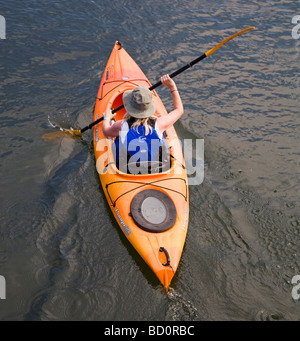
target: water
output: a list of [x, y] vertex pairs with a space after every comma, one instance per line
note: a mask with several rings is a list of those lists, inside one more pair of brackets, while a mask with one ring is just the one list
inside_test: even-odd
[[[292, 277], [300, 273], [299, 260], [300, 230], [299, 200], [300, 188], [299, 159], [299, 113], [300, 77], [299, 73], [300, 41], [292, 38], [292, 18], [300, 13], [296, 1], [248, 1], [242, 0], [212, 1], [72, 1], [25, 1], [1, 2], [0, 12], [6, 19], [6, 40], [0, 40], [1, 179], [0, 274], [6, 278], [6, 300], [0, 300], [0, 320], [147, 320], [188, 321], [209, 320], [300, 320], [300, 301], [292, 298]], [[191, 206], [188, 236], [180, 265], [167, 295], [159, 282], [123, 236], [106, 203], [95, 168], [91, 131], [86, 132], [82, 140], [66, 138], [50, 143], [42, 140], [42, 135], [54, 130], [47, 120], [63, 127], [83, 127], [91, 122], [94, 103], [102, 73], [115, 40], [119, 40], [154, 84], [163, 73], [170, 73], [197, 57], [230, 35], [248, 26], [255, 26], [256, 30], [239, 37], [225, 45], [213, 55], [179, 76], [176, 81], [185, 107], [185, 114], [175, 127], [181, 138], [200, 138], [205, 140], [205, 178], [203, 184], [190, 187]], [[169, 110], [172, 102], [167, 90], [162, 88], [157, 90]]]

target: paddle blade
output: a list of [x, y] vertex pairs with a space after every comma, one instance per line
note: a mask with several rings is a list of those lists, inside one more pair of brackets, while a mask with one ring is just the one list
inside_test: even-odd
[[62, 129], [59, 130], [54, 132], [48, 133], [43, 135], [43, 140], [48, 142], [57, 140], [67, 136], [76, 137], [76, 136], [81, 137], [82, 135], [82, 134], [81, 130], [65, 129], [60, 128]]
[[207, 57], [209, 56], [217, 50], [222, 46], [229, 41], [242, 34], [256, 28], [252, 26], [238, 32], [231, 36], [227, 38], [210, 50], [205, 53], [205, 54]]

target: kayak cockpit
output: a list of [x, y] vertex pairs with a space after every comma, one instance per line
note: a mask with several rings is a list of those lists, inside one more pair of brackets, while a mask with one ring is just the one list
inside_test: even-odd
[[[155, 174], [165, 172], [171, 168], [172, 164], [171, 160], [170, 147], [165, 142], [163, 147], [160, 147], [158, 160], [144, 161], [130, 157], [128, 151], [122, 161], [122, 163], [116, 155], [116, 148], [113, 142], [112, 148], [114, 161], [118, 170], [124, 173], [136, 175], [143, 174]], [[112, 109], [123, 105], [123, 93], [120, 93], [114, 100], [111, 107]], [[116, 113], [115, 120], [117, 121], [122, 120], [126, 112], [125, 107]], [[166, 132], [164, 132], [164, 139], [166, 136]]]

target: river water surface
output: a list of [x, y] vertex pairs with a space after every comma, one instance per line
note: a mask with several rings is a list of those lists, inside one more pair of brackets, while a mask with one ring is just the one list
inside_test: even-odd
[[[292, 278], [300, 273], [300, 216], [299, 211], [300, 179], [299, 169], [300, 107], [300, 39], [294, 39], [292, 18], [300, 13], [299, 1], [290, 0], [261, 0], [117, 1], [97, 0], [75, 1], [14, 0], [1, 2], [0, 13], [6, 20], [6, 39], [0, 40], [0, 189], [0, 274], [6, 278], [6, 299], [0, 300], [0, 320], [89, 320], [112, 321], [285, 320], [300, 320], [300, 301], [292, 297]], [[225, 38], [249, 26], [256, 26], [254, 30], [229, 42], [211, 56], [176, 78], [186, 112], [175, 127], [180, 138], [205, 139], [205, 176], [202, 184], [190, 187], [190, 217], [188, 234], [180, 265], [167, 295], [155, 276], [126, 240], [109, 210], [96, 172], [91, 131], [86, 132], [82, 139], [63, 138], [51, 143], [42, 140], [42, 135], [54, 131], [48, 120], [62, 127], [83, 127], [91, 122], [94, 103], [103, 71], [115, 41], [119, 39], [153, 84], [165, 73], [170, 73], [207, 51]], [[158, 91], [167, 108], [171, 109], [170, 93], [161, 87]]]

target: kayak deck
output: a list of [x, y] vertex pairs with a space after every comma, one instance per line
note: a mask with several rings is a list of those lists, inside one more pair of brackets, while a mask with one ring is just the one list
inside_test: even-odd
[[[132, 245], [156, 275], [167, 290], [179, 264], [187, 233], [189, 212], [189, 200], [187, 176], [184, 166], [184, 161], [179, 140], [173, 126], [166, 131], [166, 140], [172, 154], [170, 168], [166, 171], [148, 174], [130, 174], [117, 168], [112, 149], [114, 141], [103, 136], [102, 127], [102, 121], [95, 126], [93, 131], [96, 166], [107, 201], [115, 218], [124, 234]], [[105, 110], [119, 107], [123, 103], [122, 98], [124, 91], [131, 90], [140, 85], [150, 88], [151, 84], [139, 67], [124, 49], [116, 42], [104, 72], [100, 85], [94, 111], [94, 120], [100, 118]], [[152, 91], [153, 98], [157, 109], [155, 115], [168, 115], [166, 110], [156, 91]], [[126, 112], [124, 108], [115, 115], [115, 121], [122, 120]]]

